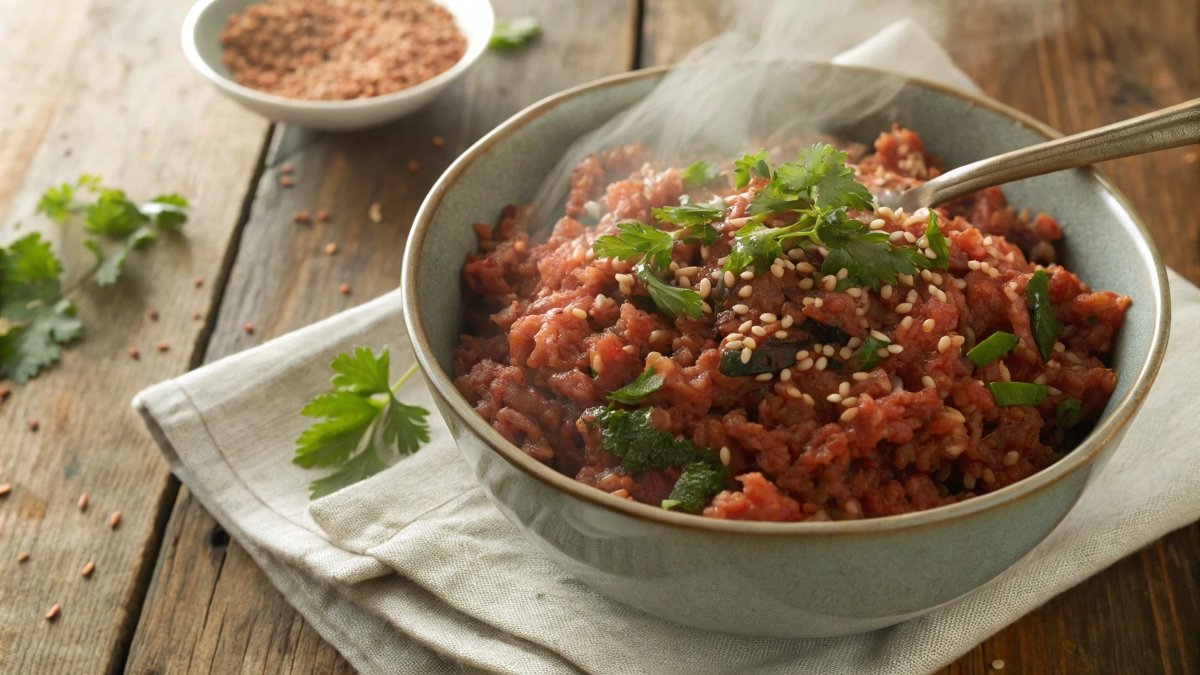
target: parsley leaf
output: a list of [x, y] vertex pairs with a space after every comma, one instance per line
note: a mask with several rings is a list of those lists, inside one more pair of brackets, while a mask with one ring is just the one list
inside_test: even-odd
[[662, 503], [663, 508], [669, 510], [677, 509], [695, 514], [704, 508], [715, 495], [725, 488], [727, 470], [722, 466], [702, 461], [697, 461], [686, 465], [667, 498]]
[[931, 209], [925, 235], [929, 249], [937, 256], [928, 264], [932, 269], [944, 270], [948, 269], [949, 261], [949, 249], [948, 244], [938, 225], [938, 217], [936, 212]]
[[94, 238], [87, 239], [82, 243], [95, 255], [97, 262], [94, 279], [98, 286], [110, 285], [116, 282], [123, 270], [126, 259], [131, 252], [157, 239], [157, 233], [152, 227], [142, 226], [127, 236], [124, 242], [111, 252], [105, 253], [102, 249], [99, 241]]
[[0, 371], [17, 383], [23, 383], [34, 377], [44, 368], [59, 360], [61, 353], [59, 345], [77, 339], [82, 334], [82, 324], [75, 315], [75, 309], [70, 301], [63, 299], [51, 305], [41, 305], [30, 314], [25, 323], [11, 328], [0, 336]]
[[665, 378], [656, 372], [652, 366], [648, 366], [644, 371], [637, 376], [634, 380], [609, 394], [608, 398], [613, 401], [628, 404], [635, 404], [645, 397], [657, 391], [662, 385]]
[[111, 237], [124, 237], [129, 235], [143, 222], [148, 219], [133, 202], [128, 199], [123, 191], [116, 189], [101, 189], [97, 201], [85, 208], [85, 229], [94, 234]]
[[48, 188], [41, 198], [36, 208], [37, 211], [44, 214], [56, 222], [63, 222], [70, 215], [74, 197], [74, 185], [64, 182], [59, 185]]
[[748, 154], [734, 161], [735, 188], [744, 188], [750, 181], [753, 176], [770, 178], [771, 174], [770, 167], [766, 160], [766, 150], [763, 149], [752, 155]]
[[855, 355], [860, 371], [869, 371], [875, 368], [880, 359], [878, 350], [886, 347], [889, 343], [872, 336], [868, 336], [863, 342]]
[[680, 172], [680, 176], [685, 190], [690, 191], [703, 187], [717, 178], [720, 173], [719, 169], [713, 164], [707, 161], [701, 160], [692, 163]]
[[712, 206], [697, 204], [684, 204], [677, 206], [656, 207], [652, 209], [653, 216], [659, 221], [688, 226], [703, 225], [708, 224], [724, 215], [724, 209]]
[[301, 414], [319, 419], [299, 435], [293, 462], [303, 467], [338, 467], [334, 473], [310, 483], [310, 497], [316, 499], [377, 473], [388, 466], [381, 453], [390, 449], [401, 455], [411, 454], [429, 440], [428, 411], [422, 407], [403, 404], [393, 394], [416, 370], [415, 363], [394, 386], [387, 383], [391, 356], [385, 347], [379, 354], [360, 346], [351, 354], [340, 354], [330, 363], [334, 373], [329, 391], [316, 397], [301, 409]]
[[845, 207], [863, 210], [872, 208], [872, 197], [867, 189], [855, 179], [854, 170], [846, 164], [848, 154], [830, 145], [819, 143], [800, 151], [797, 161], [782, 164], [777, 170], [778, 182], [785, 191], [805, 197], [814, 205], [821, 208], [838, 208]]
[[1063, 328], [1062, 324], [1054, 315], [1049, 296], [1049, 278], [1044, 270], [1037, 270], [1028, 281], [1026, 292], [1026, 300], [1031, 322], [1031, 329], [1035, 343], [1044, 362], [1048, 362], [1053, 354], [1054, 345]]
[[535, 38], [541, 34], [541, 25], [537, 19], [530, 17], [524, 17], [516, 19], [496, 21], [494, 30], [488, 44], [489, 49], [497, 51], [510, 51], [519, 49], [526, 46]]
[[664, 314], [673, 320], [682, 315], [692, 319], [699, 319], [703, 316], [702, 299], [698, 292], [671, 285], [658, 278], [643, 262], [635, 266], [635, 273], [646, 285], [652, 301]]
[[843, 211], [839, 211], [837, 218], [823, 220], [817, 227], [817, 233], [823, 245], [829, 248], [829, 252], [822, 264], [821, 271], [826, 274], [835, 274], [843, 268], [848, 270], [848, 278], [857, 284], [877, 289], [881, 283], [897, 284], [899, 274], [912, 275], [929, 260], [914, 247], [893, 245], [889, 242], [887, 233], [870, 230], [865, 224], [853, 219], [846, 218]]
[[7, 248], [0, 248], [0, 317], [14, 323], [24, 322], [32, 318], [45, 306], [54, 304], [61, 292], [60, 278], [62, 271], [58, 258], [54, 254], [48, 242], [42, 239], [39, 233], [32, 233], [14, 242]]
[[601, 447], [615, 454], [626, 469], [660, 469], [674, 466], [681, 467], [712, 454], [685, 440], [677, 439], [670, 433], [660, 430], [651, 423], [652, 408], [646, 407], [633, 410], [616, 409], [610, 406], [591, 408], [584, 413], [594, 418], [594, 423], [600, 430]]
[[643, 254], [644, 259], [652, 261], [655, 267], [666, 268], [671, 263], [671, 254], [675, 241], [671, 234], [650, 226], [636, 222], [625, 222], [617, 225], [620, 235], [604, 235], [593, 242], [593, 250], [596, 256], [602, 258], [615, 258], [619, 260], [626, 260]]

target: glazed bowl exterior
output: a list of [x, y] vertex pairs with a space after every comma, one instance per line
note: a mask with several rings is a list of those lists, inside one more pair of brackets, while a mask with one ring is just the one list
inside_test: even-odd
[[434, 0], [452, 14], [467, 43], [463, 57], [449, 69], [426, 81], [396, 92], [368, 98], [335, 101], [294, 99], [270, 94], [238, 84], [221, 60], [222, 51], [219, 36], [229, 16], [263, 0], [199, 0], [191, 9], [185, 19], [181, 34], [182, 47], [189, 64], [223, 93], [244, 107], [269, 119], [315, 130], [348, 131], [378, 126], [411, 114], [432, 101], [452, 82], [464, 73], [485, 51], [494, 27], [494, 13], [488, 0]]
[[[527, 202], [572, 141], [600, 125], [647, 94], [666, 72], [659, 68], [608, 78], [543, 100], [510, 119], [471, 148], [446, 171], [420, 209], [407, 246], [403, 275], [404, 318], [418, 358], [458, 445], [493, 503], [532, 541], [572, 575], [611, 598], [659, 617], [704, 629], [764, 637], [830, 637], [872, 630], [917, 616], [982, 586], [1032, 550], [1060, 521], [1116, 445], [1156, 374], [1165, 346], [1169, 317], [1165, 271], [1145, 231], [1122, 197], [1093, 170], [1074, 170], [1013, 183], [1003, 188], [1013, 204], [1056, 216], [1066, 233], [1066, 265], [1093, 286], [1125, 293], [1134, 299], [1112, 359], [1120, 381], [1101, 422], [1080, 446], [1043, 472], [992, 493], [924, 512], [855, 521], [799, 523], [752, 523], [709, 519], [616, 498], [573, 480], [528, 457], [479, 417], [453, 385], [452, 354], [463, 326], [462, 263], [476, 245], [473, 222], [494, 222], [504, 204]], [[830, 129], [846, 138], [868, 142], [895, 120], [919, 132], [930, 151], [954, 166], [1043, 140], [1055, 132], [1033, 120], [996, 103], [927, 82], [906, 79], [892, 103], [852, 125]], [[822, 66], [865, 86], [895, 81], [897, 75], [846, 66]]]

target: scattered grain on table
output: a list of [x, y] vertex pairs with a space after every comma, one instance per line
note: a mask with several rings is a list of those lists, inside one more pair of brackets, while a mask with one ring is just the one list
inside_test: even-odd
[[156, 349], [160, 352], [165, 352], [169, 350], [169, 344], [165, 342], [160, 342], [156, 344]]
[[18, 553], [17, 558], [18, 563], [23, 563], [29, 560], [30, 556], [30, 551], [22, 551]]
[[325, 209], [318, 209], [315, 214], [315, 218], [317, 222], [321, 222], [323, 223], [329, 221], [329, 212]]
[[0, 402], [6, 401], [10, 397], [11, 393], [11, 389], [6, 386], [0, 386]]
[[279, 184], [284, 187], [291, 187], [294, 185], [294, 181], [291, 175], [286, 174], [281, 176], [279, 180]]
[[147, 318], [152, 321], [157, 321], [160, 317], [159, 313], [157, 309], [152, 308], [147, 311]]
[[416, 172], [420, 169], [420, 165], [418, 161], [414, 159], [415, 160], [409, 160], [406, 165], [408, 172]]
[[368, 213], [369, 219], [374, 223], [380, 223], [382, 220], [382, 211], [380, 202], [375, 202], [370, 205]]
[[324, 253], [329, 256], [335, 255], [338, 251], [338, 246], [336, 242], [330, 242], [325, 244], [324, 249]]
[[997, 659], [992, 661], [991, 665], [994, 670], [1003, 670], [1005, 666], [1005, 661], [1001, 659]]
[[80, 511], [86, 511], [89, 503], [89, 494], [85, 492], [80, 495], [77, 501], [77, 506]]
[[135, 360], [140, 360], [140, 351], [136, 346], [132, 346], [127, 349], [127, 353], [129, 357]]
[[11, 493], [12, 489], [12, 485], [8, 483], [0, 484], [0, 497], [7, 497]]
[[110, 515], [107, 521], [107, 525], [110, 530], [116, 529], [119, 525], [121, 521], [121, 511], [113, 511]]
[[243, 324], [243, 329], [246, 334], [253, 334], [256, 329], [255, 325], [251, 322], [247, 322]]
[[435, 147], [439, 148], [443, 147], [444, 143], [444, 138], [439, 135], [434, 135], [431, 140], [431, 144]]
[[196, 276], [193, 281], [194, 286], [198, 288], [203, 286], [204, 282], [204, 278], [201, 276]]
[[310, 213], [306, 210], [296, 210], [293, 216], [293, 221], [296, 223], [306, 223], [310, 221]]
[[56, 603], [48, 610], [44, 616], [46, 620], [50, 621], [54, 621], [60, 614], [62, 609], [61, 604]]
[[281, 165], [280, 170], [283, 174], [291, 174], [294, 170], [294, 166], [290, 163], [286, 162]]
[[338, 288], [339, 292], [343, 295], [349, 295], [351, 291], [351, 286], [347, 283], [341, 283]]
[[28, 429], [32, 432], [37, 432], [40, 428], [40, 421], [36, 419], [30, 419], [27, 423]]
[[94, 561], [89, 560], [80, 571], [82, 577], [87, 578], [91, 576], [95, 569], [95, 565]]

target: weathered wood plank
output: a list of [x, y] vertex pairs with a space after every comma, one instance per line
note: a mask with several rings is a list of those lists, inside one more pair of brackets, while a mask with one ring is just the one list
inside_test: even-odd
[[[964, 70], [991, 96], [1027, 112], [1068, 133], [1098, 126], [1200, 95], [1200, 52], [1195, 47], [1195, 32], [1200, 23], [1200, 2], [1143, 5], [1057, 1], [1029, 5], [1034, 12], [1032, 27], [1021, 22], [1011, 3], [950, 2], [959, 10], [951, 15], [949, 33], [958, 36], [954, 49]], [[993, 661], [1005, 660], [1007, 672], [1151, 673], [1200, 671], [1200, 543], [1200, 524], [1171, 534], [1057, 598], [980, 645], [943, 672], [994, 674]], [[1191, 216], [1194, 186], [1200, 185], [1200, 164], [1195, 147], [1107, 163], [1102, 168], [1129, 197], [1150, 228], [1167, 264], [1200, 282], [1200, 232]], [[644, 16], [641, 66], [673, 62], [721, 29], [724, 3], [687, 0], [646, 0]], [[997, 45], [1000, 36], [1022, 36], [1034, 31], [1045, 37], [1017, 52], [1018, 38]]]
[[[158, 453], [127, 402], [139, 388], [186, 370], [205, 323], [193, 320], [193, 311], [208, 312], [213, 286], [194, 287], [193, 277], [217, 278], [239, 221], [242, 192], [255, 172], [268, 125], [231, 105], [190, 73], [174, 40], [189, 1], [106, 0], [3, 3], [0, 16], [0, 69], [7, 78], [0, 108], [0, 239], [7, 241], [37, 226], [60, 242], [68, 274], [79, 274], [91, 263], [75, 228], [65, 231], [31, 216], [39, 193], [52, 182], [72, 180], [82, 172], [99, 173], [138, 197], [174, 190], [198, 199], [192, 220], [182, 236], [165, 238], [148, 251], [135, 253], [128, 278], [115, 288], [82, 291], [76, 298], [87, 336], [66, 352], [62, 363], [31, 383], [17, 387], [0, 410], [0, 483], [13, 483], [12, 494], [0, 501], [0, 564], [8, 580], [0, 586], [0, 662], [8, 672], [95, 672], [120, 666], [131, 635], [175, 488]], [[104, 523], [114, 509], [124, 514], [119, 528], [111, 532]], [[53, 624], [41, 617], [55, 602], [63, 612]], [[90, 493], [90, 507], [81, 514], [75, 503], [82, 492]], [[95, 574], [84, 580], [79, 570], [89, 559], [96, 562]], [[129, 346], [140, 346], [143, 359], [134, 362], [125, 352]], [[159, 310], [158, 322], [146, 318], [151, 306]], [[28, 562], [17, 563], [18, 551], [30, 551]], [[31, 418], [41, 421], [37, 433], [26, 427]], [[162, 340], [171, 348], [160, 354], [154, 345]]]
[[[260, 185], [205, 360], [212, 360], [309, 323], [397, 287], [400, 255], [411, 219], [432, 182], [462, 149], [522, 106], [572, 85], [632, 67], [637, 7], [629, 0], [551, 4], [527, 0], [494, 1], [498, 16], [537, 15], [544, 24], [544, 37], [525, 52], [486, 55], [464, 81], [425, 111], [384, 129], [348, 135], [313, 134], [294, 129], [279, 129], [267, 158], [268, 170]], [[240, 547], [213, 536], [216, 524], [184, 489], [176, 503], [127, 667], [133, 673], [166, 671], [346, 672], [346, 663], [290, 608]], [[328, 223], [293, 224], [294, 211], [324, 209], [331, 213]], [[285, 161], [295, 167], [295, 187], [278, 187], [278, 169]], [[372, 203], [379, 203], [383, 222], [374, 224], [367, 215]], [[338, 254], [327, 257], [322, 249], [329, 242], [338, 243]], [[242, 327], [247, 321], [256, 324], [256, 334], [247, 336]], [[352, 286], [349, 297], [338, 293], [341, 282]], [[442, 135], [444, 147], [434, 147], [431, 138]], [[410, 159], [419, 162], [416, 172], [406, 168]]]

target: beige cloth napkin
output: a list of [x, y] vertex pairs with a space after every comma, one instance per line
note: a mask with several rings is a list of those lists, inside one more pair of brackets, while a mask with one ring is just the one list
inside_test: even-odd
[[[550, 563], [497, 512], [474, 483], [442, 420], [433, 414], [431, 443], [379, 475], [310, 504], [306, 484], [318, 475], [290, 464], [295, 438], [309, 421], [296, 412], [311, 396], [327, 387], [331, 357], [355, 346], [391, 346], [396, 371], [412, 360], [397, 292], [141, 392], [134, 402], [174, 471], [309, 622], [357, 668], [366, 673], [437, 673], [479, 670], [510, 673], [700, 673], [746, 671], [773, 673], [923, 673], [945, 664], [1032, 609], [1163, 534], [1200, 518], [1200, 452], [1189, 421], [1200, 416], [1200, 403], [1187, 396], [1200, 376], [1200, 289], [1171, 274], [1175, 322], [1159, 380], [1124, 442], [1063, 523], [1030, 555], [985, 587], [939, 610], [888, 629], [846, 638], [815, 640], [754, 639], [701, 631], [656, 619], [603, 598]], [[913, 40], [911, 24], [891, 28], [840, 60], [877, 63], [889, 44], [907, 44], [908, 72], [970, 84], [935, 47], [921, 58], [911, 56], [912, 44], [933, 45], [931, 40]], [[425, 385], [416, 377], [399, 393], [404, 400], [435, 409]]]

